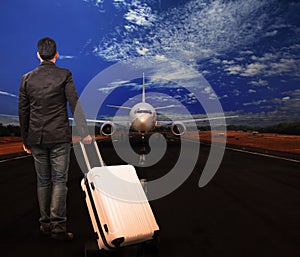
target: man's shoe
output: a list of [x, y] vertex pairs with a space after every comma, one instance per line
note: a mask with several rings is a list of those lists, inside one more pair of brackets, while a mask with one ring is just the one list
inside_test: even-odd
[[40, 231], [43, 235], [48, 236], [52, 235], [51, 234], [51, 232], [50, 228], [45, 228], [45, 227], [41, 225], [40, 227]]
[[51, 234], [51, 238], [58, 240], [65, 241], [73, 240], [74, 236], [74, 234], [70, 232], [67, 232], [63, 233], [53, 233]]

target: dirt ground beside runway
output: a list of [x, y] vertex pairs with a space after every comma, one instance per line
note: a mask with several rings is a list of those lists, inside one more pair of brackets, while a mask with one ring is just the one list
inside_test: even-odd
[[[244, 131], [227, 131], [226, 140], [227, 145], [236, 145], [241, 146], [261, 149], [273, 151], [283, 152], [287, 153], [300, 154], [300, 136], [292, 135], [283, 135], [272, 133], [242, 132]], [[225, 135], [216, 131], [199, 131], [200, 140], [205, 140], [210, 141], [211, 139], [217, 142], [224, 139]]]
[[0, 155], [4, 155], [9, 154], [22, 152], [23, 151], [22, 144], [22, 139], [19, 137], [0, 137]]
[[[22, 142], [22, 138], [20, 137], [12, 137], [8, 136], [6, 137], [0, 137], [0, 155], [6, 155], [23, 152]], [[106, 138], [108, 137], [100, 136], [95, 137], [98, 139]], [[79, 141], [79, 139], [78, 138], [74, 138], [73, 141]]]
[[[272, 133], [258, 133], [254, 132], [232, 131], [227, 131], [226, 140], [227, 145], [235, 145], [262, 149], [266, 150], [283, 152], [287, 153], [300, 154], [300, 136], [290, 135], [283, 135]], [[18, 153], [23, 151], [22, 146], [22, 141], [20, 137], [0, 137], [0, 155], [4, 155], [9, 154]], [[200, 140], [206, 141], [210, 141], [212, 140], [218, 142], [223, 141], [225, 136], [224, 134], [217, 131], [199, 131]], [[187, 132], [187, 136], [191, 138], [196, 138], [195, 132]], [[101, 139], [101, 136], [97, 136], [97, 139]]]

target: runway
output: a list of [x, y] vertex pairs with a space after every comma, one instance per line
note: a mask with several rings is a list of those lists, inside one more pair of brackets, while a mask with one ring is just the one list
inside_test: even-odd
[[[210, 147], [206, 145], [201, 145], [198, 161], [194, 170], [187, 180], [174, 192], [160, 199], [152, 201], [151, 205], [161, 229], [158, 255], [153, 253], [134, 248], [110, 254], [112, 256], [208, 257], [259, 257], [263, 256], [282, 257], [293, 257], [300, 256], [300, 163], [282, 159], [275, 159], [268, 156], [256, 155], [230, 149], [226, 149], [222, 162], [216, 174], [206, 187], [198, 188], [198, 182], [208, 156]], [[68, 188], [68, 227], [75, 235], [74, 241], [62, 243], [46, 238], [39, 234], [39, 226], [38, 222], [39, 214], [36, 193], [36, 182], [32, 157], [18, 159], [1, 162], [0, 167], [1, 223], [0, 228], [1, 233], [0, 238], [1, 256], [6, 257], [84, 257], [85, 242], [93, 240], [93, 232], [80, 184], [83, 175], [78, 166], [73, 153], [71, 159]], [[162, 160], [152, 167], [144, 168], [137, 168], [139, 173], [147, 176], [151, 179], [165, 173], [169, 166], [175, 163], [178, 153], [179, 145], [176, 140], [168, 143], [167, 152]], [[122, 160], [117, 157], [110, 141], [105, 141], [99, 144], [104, 161], [109, 165], [121, 164]]]

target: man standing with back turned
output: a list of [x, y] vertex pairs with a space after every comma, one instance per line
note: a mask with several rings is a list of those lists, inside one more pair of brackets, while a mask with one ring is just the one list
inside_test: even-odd
[[89, 134], [85, 118], [80, 105], [73, 81], [71, 72], [67, 69], [61, 68], [55, 65], [58, 54], [56, 47], [56, 42], [52, 39], [47, 37], [38, 40], [38, 51], [37, 55], [41, 62], [39, 66], [22, 77], [19, 94], [19, 118], [23, 142], [23, 147], [26, 152], [33, 155], [37, 177], [37, 192], [40, 211], [40, 229], [42, 233], [50, 236], [55, 239], [62, 240], [68, 240], [73, 239], [73, 233], [67, 232], [66, 225], [66, 210], [67, 184], [70, 154], [70, 143], [72, 139], [71, 129], [69, 125], [67, 103], [68, 102], [73, 116], [76, 108], [76, 125], [79, 129], [83, 143], [91, 143], [92, 138]]

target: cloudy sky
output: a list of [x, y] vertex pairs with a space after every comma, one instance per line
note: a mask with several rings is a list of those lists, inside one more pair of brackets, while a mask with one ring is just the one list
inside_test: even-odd
[[[78, 93], [82, 93], [94, 77], [98, 76], [97, 84], [93, 88], [97, 97], [108, 97], [107, 102], [117, 105], [132, 104], [136, 101], [135, 96], [140, 93], [141, 77], [137, 75], [121, 77], [117, 68], [111, 69], [110, 81], [105, 80], [101, 74], [111, 67], [119, 63], [129, 63], [130, 68], [122, 66], [125, 71], [134, 69], [133, 62], [138, 73], [146, 72], [147, 91], [156, 92], [160, 94], [149, 94], [147, 100], [155, 106], [159, 106], [179, 101], [193, 114], [205, 114], [205, 110], [199, 107], [198, 91], [206, 99], [220, 102], [225, 114], [238, 114], [239, 118], [234, 122], [265, 124], [299, 121], [298, 115], [300, 104], [300, 15], [300, 1], [280, 0], [157, 0], [40, 0], [27, 1], [4, 1], [1, 8], [0, 23], [2, 58], [2, 66], [0, 80], [0, 106], [1, 122], [17, 115], [17, 104], [18, 90], [21, 76], [39, 64], [36, 58], [36, 41], [43, 36], [53, 37], [57, 42], [60, 55], [57, 65], [69, 68], [73, 73]], [[101, 108], [102, 116], [111, 114], [107, 108]]]

